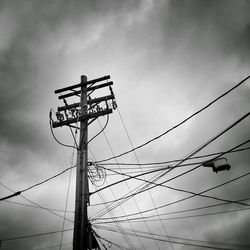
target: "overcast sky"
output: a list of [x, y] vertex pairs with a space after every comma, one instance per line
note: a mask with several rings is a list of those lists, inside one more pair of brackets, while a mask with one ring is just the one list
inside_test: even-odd
[[[78, 0], [21, 0], [0, 0], [0, 157], [1, 175], [0, 198], [25, 188], [58, 173], [71, 165], [72, 149], [63, 147], [54, 140], [51, 134], [48, 115], [50, 108], [55, 109], [63, 104], [54, 93], [55, 89], [78, 83], [82, 74], [90, 80], [109, 74], [114, 84], [113, 88], [121, 117], [116, 109], [110, 116], [105, 133], [115, 155], [132, 149], [122, 122], [122, 118], [134, 148], [167, 130], [201, 108], [249, 75], [250, 29], [250, 2], [246, 0], [211, 1], [199, 0]], [[250, 98], [249, 79], [241, 86], [183, 125], [159, 139], [136, 151], [139, 163], [157, 162], [183, 158], [244, 115], [249, 112]], [[69, 180], [69, 171], [59, 177], [24, 193], [26, 200], [20, 196], [0, 203], [0, 239], [62, 230], [63, 219], [48, 211], [19, 204], [33, 205], [27, 199], [45, 207], [64, 210]], [[250, 244], [250, 210], [199, 217], [151, 222], [121, 223], [122, 227], [131, 230], [138, 230], [177, 237], [185, 237], [199, 240], [229, 243]], [[200, 168], [169, 183], [169, 186], [196, 192], [200, 192], [249, 172], [249, 150], [226, 155], [232, 167], [230, 171], [216, 174], [207, 168]], [[146, 210], [186, 197], [187, 194], [159, 187], [137, 196], [114, 210], [114, 215], [119, 216]], [[248, 117], [239, 124], [201, 151], [199, 155], [228, 150], [250, 138]], [[3, 242], [2, 249], [59, 249], [60, 240], [61, 233]], [[249, 175], [206, 194], [228, 200], [239, 200], [249, 198]], [[130, 240], [136, 249], [176, 249], [205, 249], [161, 242], [130, 236]], [[211, 199], [198, 197], [158, 210], [159, 214], [221, 203]], [[99, 160], [111, 157], [112, 153], [104, 135], [100, 134], [90, 145], [89, 158]], [[143, 182], [133, 180], [125, 184], [117, 185], [102, 193], [107, 201], [117, 199]], [[249, 208], [243, 205], [230, 204], [209, 209], [172, 215], [172, 217]], [[130, 249], [121, 234], [94, 228], [101, 237]], [[69, 128], [58, 128], [53, 131], [61, 142], [73, 145]], [[74, 211], [75, 170], [73, 170], [71, 180], [67, 210]], [[106, 118], [102, 117], [89, 127], [89, 139], [100, 131], [100, 123], [104, 126]], [[62, 243], [68, 243], [60, 249], [72, 249], [72, 230], [63, 234]], [[120, 162], [138, 163], [134, 153], [116, 159]], [[73, 229], [73, 213], [67, 213], [64, 229]], [[89, 209], [89, 215], [92, 219], [103, 207], [93, 205]], [[188, 169], [175, 170], [163, 177], [163, 181]], [[106, 185], [121, 179], [122, 177], [108, 175]], [[102, 202], [96, 193], [91, 198], [91, 204]], [[157, 215], [156, 210], [144, 215]], [[226, 248], [244, 249], [230, 245]], [[113, 244], [110, 249], [119, 249]], [[101, 224], [107, 227], [115, 224]], [[76, 152], [72, 160], [76, 162]], [[110, 93], [107, 91], [96, 96]], [[138, 171], [138, 165], [133, 171]]]

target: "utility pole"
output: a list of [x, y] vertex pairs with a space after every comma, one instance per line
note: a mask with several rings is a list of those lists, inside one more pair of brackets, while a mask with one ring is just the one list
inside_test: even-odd
[[[88, 160], [87, 151], [87, 132], [88, 134], [87, 118], [80, 122], [80, 135], [78, 147], [77, 152], [77, 172], [75, 204], [75, 222], [73, 238], [73, 249], [81, 250], [82, 249], [87, 249], [88, 244], [87, 223], [87, 207], [88, 197], [89, 189], [88, 191], [87, 168], [87, 158]], [[81, 115], [86, 116], [87, 114], [87, 86], [83, 84], [87, 82], [87, 76], [81, 76], [81, 82], [82, 86], [81, 86], [80, 109]]]
[[[58, 97], [59, 99], [63, 99], [65, 106], [59, 107], [57, 109], [56, 115], [57, 121], [54, 121], [50, 115], [52, 122], [52, 128], [67, 126], [80, 130], [79, 142], [77, 146], [77, 159], [76, 182], [75, 207], [74, 234], [73, 232], [73, 250], [85, 250], [98, 249], [98, 243], [91, 244], [98, 241], [91, 239], [95, 236], [91, 232], [88, 220], [87, 207], [89, 203], [88, 165], [88, 126], [100, 116], [108, 115], [112, 112], [112, 108], [115, 109], [116, 105], [114, 94], [111, 86], [114, 82], [108, 82], [97, 85], [94, 84], [102, 81], [110, 79], [110, 76], [105, 76], [94, 80], [88, 81], [86, 76], [82, 74], [80, 83], [71, 86], [56, 90], [55, 93], [58, 94], [64, 92], [70, 92]], [[108, 86], [111, 94], [103, 97], [91, 98], [91, 95], [94, 91]], [[67, 104], [66, 98], [80, 95], [80, 103]], [[106, 107], [104, 108], [99, 105], [105, 101]], [[78, 122], [80, 122], [80, 127], [78, 127]], [[111, 100], [111, 104], [107, 102]]]

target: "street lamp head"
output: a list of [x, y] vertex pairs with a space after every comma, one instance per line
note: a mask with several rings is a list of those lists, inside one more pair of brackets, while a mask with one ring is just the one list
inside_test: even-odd
[[219, 158], [209, 161], [207, 161], [202, 164], [204, 167], [208, 167], [212, 168], [213, 172], [217, 172], [215, 173], [226, 170], [228, 171], [231, 167], [228, 163], [227, 159], [225, 158]]

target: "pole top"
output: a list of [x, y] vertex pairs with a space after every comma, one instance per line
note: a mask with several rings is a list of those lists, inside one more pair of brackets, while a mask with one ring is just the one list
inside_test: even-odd
[[87, 76], [85, 75], [81, 75], [81, 82], [86, 82], [87, 80]]

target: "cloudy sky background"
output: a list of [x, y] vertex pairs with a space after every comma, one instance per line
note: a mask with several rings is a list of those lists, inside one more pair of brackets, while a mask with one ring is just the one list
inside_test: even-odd
[[[78, 83], [81, 75], [86, 74], [89, 80], [111, 74], [118, 106], [133, 145], [137, 146], [167, 130], [202, 107], [249, 75], [250, 30], [249, 1], [147, 0], [121, 1], [109, 0], [73, 1], [47, 1], [0, 1], [0, 138], [1, 183], [16, 192], [49, 177], [69, 167], [72, 150], [61, 146], [55, 142], [50, 132], [48, 117], [49, 110], [63, 104], [54, 93], [55, 89]], [[234, 122], [249, 111], [250, 93], [249, 80], [208, 109], [169, 134], [137, 151], [139, 162], [156, 162], [182, 158]], [[163, 221], [165, 228], [169, 236], [184, 237], [208, 241], [229, 242], [249, 244], [250, 212], [246, 211], [187, 219]], [[0, 205], [0, 239], [18, 236], [62, 230], [63, 220], [47, 211], [2, 201]], [[208, 169], [199, 169], [168, 184], [174, 187], [199, 192], [249, 172], [249, 151], [227, 155], [232, 168], [229, 172], [214, 173]], [[56, 179], [24, 193], [25, 197], [42, 206], [64, 210], [70, 173], [66, 173]], [[249, 127], [249, 117], [234, 128], [203, 150], [200, 154], [210, 153], [227, 150], [250, 138]], [[106, 135], [115, 154], [119, 154], [131, 148], [118, 112], [114, 110], [106, 131]], [[4, 242], [1, 249], [60, 249], [47, 247], [60, 244], [60, 233], [40, 237]], [[246, 199], [249, 194], [249, 176], [213, 191], [210, 195], [231, 200]], [[151, 193], [157, 206], [183, 198], [186, 194], [155, 187]], [[100, 136], [89, 145], [93, 154], [89, 157], [99, 160], [112, 156], [104, 135]], [[121, 206], [126, 213], [138, 212], [135, 201], [142, 211], [154, 207], [148, 192]], [[218, 203], [204, 198], [196, 198], [158, 211], [159, 213], [168, 212]], [[151, 240], [130, 238], [136, 249], [171, 249], [170, 243], [158, 242], [158, 246]], [[99, 235], [118, 244], [128, 247], [121, 235], [98, 229]], [[68, 128], [58, 128], [54, 132], [62, 142], [73, 144]], [[74, 210], [74, 196], [75, 174], [73, 170], [68, 207], [69, 212]], [[238, 205], [229, 205], [202, 211], [207, 213], [247, 207]], [[165, 234], [160, 221], [147, 224], [154, 233]], [[112, 188], [116, 198], [129, 191], [125, 184]], [[89, 129], [90, 138], [100, 130], [99, 122], [95, 122]], [[137, 162], [134, 153], [118, 159], [123, 162]], [[147, 226], [143, 223], [133, 223], [135, 229], [148, 232]], [[72, 231], [64, 233], [63, 243], [72, 242]], [[22, 197], [16, 197], [9, 201], [33, 205]], [[104, 207], [92, 206], [88, 209], [90, 217]], [[1, 184], [0, 191], [2, 197], [12, 193]], [[173, 249], [200, 249], [191, 247], [173, 244]], [[113, 200], [114, 196], [108, 190], [103, 193], [107, 200]], [[101, 202], [97, 194], [90, 198], [93, 205]], [[108, 176], [107, 180], [110, 184], [122, 177]], [[65, 229], [73, 228], [73, 223], [65, 221]], [[127, 184], [133, 189], [139, 182], [131, 181]], [[124, 215], [119, 207], [114, 211], [116, 215]], [[164, 179], [182, 172], [175, 170]], [[73, 220], [73, 213], [68, 213], [66, 218]], [[103, 126], [107, 118], [100, 118], [100, 122]], [[61, 249], [72, 249], [70, 244]], [[124, 227], [132, 229], [125, 222]]]

